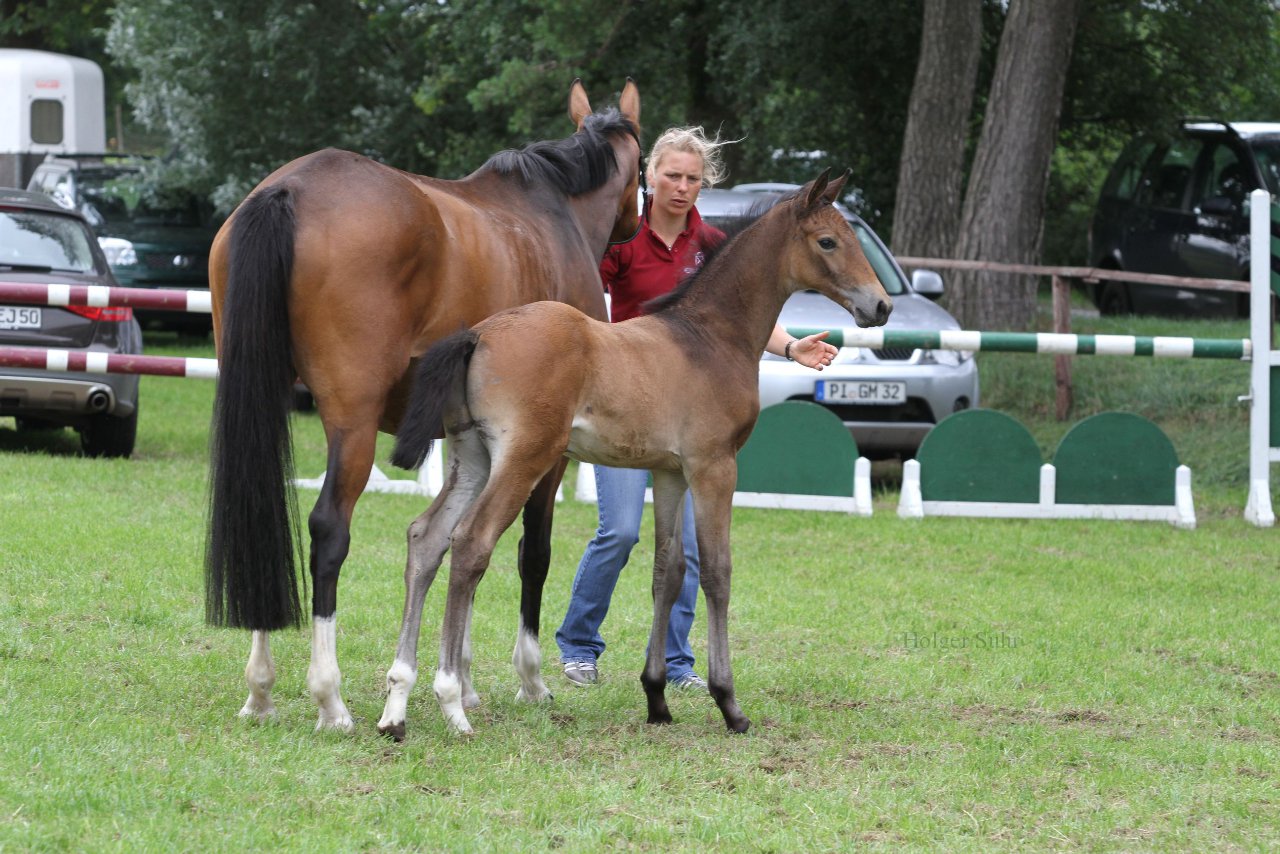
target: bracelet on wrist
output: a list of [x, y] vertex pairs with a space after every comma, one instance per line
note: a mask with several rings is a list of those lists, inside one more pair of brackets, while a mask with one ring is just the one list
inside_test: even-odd
[[791, 351], [792, 345], [795, 344], [797, 339], [791, 339], [786, 345], [784, 349], [784, 357], [789, 361], [794, 361]]

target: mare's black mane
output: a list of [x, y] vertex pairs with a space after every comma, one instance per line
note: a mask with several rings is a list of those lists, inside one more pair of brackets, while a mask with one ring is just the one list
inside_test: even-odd
[[520, 149], [504, 150], [492, 156], [480, 170], [490, 169], [504, 175], [518, 174], [525, 183], [548, 185], [570, 196], [574, 196], [602, 187], [618, 168], [609, 138], [624, 132], [639, 140], [637, 127], [614, 106], [585, 117], [581, 131], [563, 139], [534, 142]]

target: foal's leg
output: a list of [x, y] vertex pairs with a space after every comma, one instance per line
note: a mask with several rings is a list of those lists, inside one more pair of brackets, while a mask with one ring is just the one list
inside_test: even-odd
[[[538, 449], [533, 449], [516, 471], [495, 462], [488, 484], [454, 530], [450, 575], [442, 633], [439, 665], [433, 685], [437, 699], [451, 729], [461, 734], [470, 734], [472, 730], [464, 711], [464, 684], [462, 678], [469, 646], [469, 629], [475, 591], [490, 561], [492, 552], [500, 536], [514, 521], [522, 505], [543, 473], [554, 464], [559, 452], [540, 467], [537, 463]], [[511, 453], [513, 457], [520, 458], [521, 453]]]
[[670, 724], [672, 720], [665, 698], [666, 678], [666, 638], [671, 610], [679, 596], [683, 584], [685, 568], [681, 534], [685, 495], [688, 488], [682, 474], [654, 470], [653, 479], [655, 531], [655, 558], [652, 587], [654, 613], [645, 666], [641, 678], [648, 704], [648, 722], [652, 724]]
[[[405, 572], [406, 595], [400, 635], [394, 662], [386, 677], [388, 694], [383, 714], [378, 724], [379, 731], [397, 741], [404, 740], [408, 697], [417, 680], [417, 651], [424, 600], [447, 550], [455, 525], [482, 486], [488, 470], [487, 454], [474, 438], [459, 437], [450, 442], [450, 473], [442, 489], [429, 508], [411, 524], [408, 530], [408, 556]], [[479, 450], [480, 456], [476, 457], [473, 447]], [[464, 706], [467, 698], [464, 690]]]
[[336, 656], [336, 595], [340, 568], [349, 551], [351, 515], [367, 481], [374, 457], [376, 431], [370, 423], [366, 429], [336, 430], [329, 433], [329, 454], [325, 482], [309, 520], [311, 539], [310, 565], [312, 577], [313, 623], [311, 663], [307, 673], [308, 688], [319, 709], [317, 730], [329, 728], [350, 732], [355, 725], [340, 695], [341, 676]]
[[736, 482], [736, 459], [729, 458], [694, 472], [691, 481], [694, 497], [695, 520], [701, 564], [701, 584], [706, 598], [709, 630], [708, 653], [708, 675], [709, 691], [719, 707], [729, 729], [737, 733], [747, 732], [750, 722], [742, 713], [736, 701], [729, 653], [727, 623], [731, 581], [730, 527], [732, 512], [732, 497]]
[[541, 676], [540, 615], [544, 587], [551, 556], [550, 542], [556, 490], [563, 476], [567, 461], [564, 457], [537, 485], [525, 505], [523, 517], [524, 533], [519, 545], [518, 566], [522, 583], [519, 626], [512, 662], [522, 685], [517, 693], [517, 701], [538, 702], [552, 697]]
[[263, 722], [277, 713], [270, 695], [276, 679], [276, 672], [270, 649], [268, 632], [255, 630], [252, 634], [252, 644], [250, 656], [245, 671], [245, 677], [250, 689], [250, 695], [239, 713], [239, 717], [251, 717]]

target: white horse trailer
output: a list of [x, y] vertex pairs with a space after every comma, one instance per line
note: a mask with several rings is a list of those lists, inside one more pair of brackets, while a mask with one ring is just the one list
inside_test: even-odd
[[102, 153], [106, 150], [104, 85], [102, 69], [91, 60], [42, 51], [19, 49], [0, 49], [0, 186], [24, 187], [35, 166], [49, 153]]

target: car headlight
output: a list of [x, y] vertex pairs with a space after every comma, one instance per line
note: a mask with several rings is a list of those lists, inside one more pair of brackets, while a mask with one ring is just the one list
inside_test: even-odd
[[99, 237], [98, 241], [106, 257], [108, 264], [113, 267], [122, 266], [131, 266], [136, 265], [138, 261], [134, 246], [131, 241], [125, 239], [112, 237]]
[[961, 350], [962, 351], [944, 350], [931, 350], [925, 352], [931, 357], [935, 363], [949, 367], [957, 367], [972, 358], [974, 354], [973, 351]]

